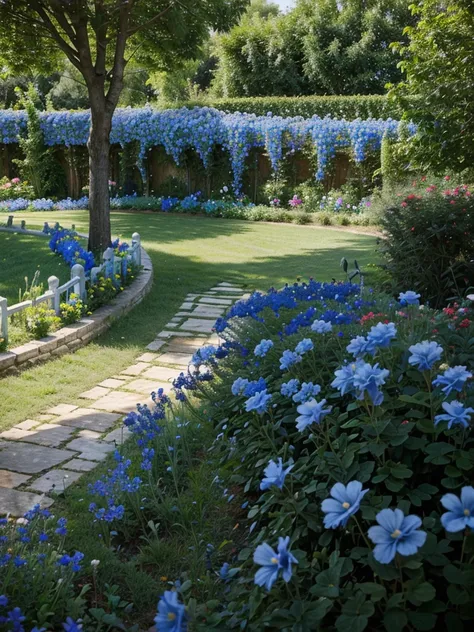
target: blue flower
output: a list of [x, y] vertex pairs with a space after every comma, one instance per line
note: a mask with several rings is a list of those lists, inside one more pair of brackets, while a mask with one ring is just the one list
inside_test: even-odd
[[376, 545], [373, 552], [375, 559], [382, 564], [389, 564], [395, 557], [396, 553], [405, 556], [413, 555], [425, 543], [427, 536], [426, 532], [416, 530], [421, 526], [422, 522], [418, 516], [412, 515], [405, 516], [403, 512], [399, 509], [383, 509], [376, 515], [376, 520], [380, 526], [374, 526], [369, 529], [368, 535], [372, 542]]
[[40, 533], [38, 537], [39, 541], [39, 542], [43, 543], [48, 541], [49, 540], [49, 536], [45, 533], [44, 532]]
[[410, 365], [417, 366], [420, 371], [429, 370], [432, 368], [434, 363], [440, 360], [443, 350], [441, 346], [436, 341], [423, 341], [409, 347], [411, 354], [408, 361]]
[[294, 352], [286, 349], [280, 359], [280, 370], [288, 370], [292, 366], [302, 361], [302, 356]]
[[367, 354], [373, 355], [375, 354], [376, 346], [375, 342], [366, 338], [362, 336], [357, 336], [352, 339], [348, 346], [347, 344], [346, 350], [354, 356], [354, 357], [359, 358]]
[[445, 494], [441, 499], [441, 503], [448, 511], [441, 516], [441, 522], [446, 531], [455, 533], [463, 530], [469, 528], [474, 531], [474, 488], [471, 486], [466, 486], [462, 488], [460, 498], [451, 493]]
[[267, 388], [266, 382], [264, 378], [260, 377], [258, 380], [249, 382], [245, 387], [243, 393], [246, 397], [250, 397]]
[[269, 489], [273, 485], [282, 490], [284, 483], [286, 476], [294, 466], [293, 464], [289, 465], [285, 470], [283, 467], [282, 457], [280, 457], [277, 462], [270, 460], [264, 471], [265, 476], [260, 483], [260, 489], [263, 490]]
[[325, 499], [322, 503], [322, 511], [326, 514], [324, 518], [324, 524], [325, 528], [335, 528], [346, 525], [350, 516], [357, 512], [359, 508], [361, 500], [369, 490], [363, 490], [361, 481], [350, 481], [346, 487], [341, 483], [337, 483], [331, 488], [330, 495], [332, 498]]
[[367, 392], [374, 405], [380, 405], [383, 401], [384, 397], [382, 392], [378, 390], [378, 387], [385, 384], [385, 378], [389, 376], [389, 371], [386, 369], [381, 369], [377, 363], [373, 366], [367, 363], [363, 362], [356, 366], [353, 383], [355, 389], [359, 391], [358, 399], [360, 400], [364, 399], [365, 392]]
[[256, 564], [263, 566], [256, 572], [254, 580], [256, 585], [261, 586], [265, 586], [267, 590], [270, 590], [277, 579], [281, 569], [284, 581], [288, 583], [292, 576], [292, 563], [297, 564], [298, 562], [289, 550], [290, 536], [283, 538], [279, 536], [278, 548], [276, 553], [267, 543], [260, 544], [255, 550], [253, 559]]
[[178, 599], [178, 595], [176, 591], [165, 591], [158, 604], [158, 612], [154, 620], [156, 624], [157, 631], [162, 632], [181, 632], [185, 630], [185, 608], [183, 604], [179, 603]]
[[331, 384], [332, 387], [340, 391], [341, 395], [344, 395], [348, 393], [354, 393], [355, 389], [354, 384], [354, 379], [355, 373], [359, 364], [362, 364], [362, 361], [357, 361], [357, 362], [344, 365], [339, 369], [335, 371], [335, 378]]
[[442, 402], [442, 407], [447, 413], [435, 416], [434, 421], [435, 425], [443, 421], [448, 421], [448, 430], [454, 425], [461, 425], [465, 428], [469, 427], [470, 413], [474, 413], [474, 409], [470, 407], [465, 408], [464, 405], [456, 400], [449, 403], [447, 402]]
[[224, 580], [228, 579], [229, 574], [229, 570], [230, 566], [229, 563], [225, 562], [219, 571], [219, 577]]
[[204, 363], [210, 360], [215, 354], [217, 350], [215, 346], [211, 345], [207, 345], [199, 349], [192, 357], [191, 363], [194, 365], [199, 365]]
[[316, 333], [321, 334], [330, 333], [332, 330], [332, 324], [323, 320], [317, 320], [313, 322], [311, 326], [311, 330]]
[[397, 336], [397, 330], [393, 322], [391, 322], [386, 324], [380, 323], [372, 327], [367, 335], [367, 340], [374, 343], [377, 347], [384, 348], [389, 347], [391, 340]]
[[6, 607], [8, 604], [8, 598], [4, 595], [0, 595], [0, 607]]
[[301, 355], [313, 349], [314, 347], [312, 340], [307, 338], [300, 341], [295, 348], [296, 353]]
[[255, 347], [254, 351], [254, 355], [258, 357], [264, 357], [268, 352], [274, 345], [273, 341], [271, 340], [262, 339], [259, 344]]
[[289, 397], [291, 396], [298, 391], [299, 385], [300, 384], [299, 380], [295, 378], [296, 379], [292, 379], [287, 382], [282, 384], [281, 387], [280, 391], [283, 396]]
[[57, 522], [57, 529], [56, 527], [55, 533], [62, 536], [66, 536], [67, 534], [67, 529], [66, 527], [67, 523], [67, 519], [65, 518], [59, 518]]
[[446, 396], [449, 396], [453, 390], [460, 392], [463, 388], [466, 381], [470, 378], [472, 378], [472, 374], [468, 371], [466, 366], [460, 366], [458, 365], [447, 369], [443, 374], [436, 377], [432, 382], [434, 386], [443, 386], [442, 390]]
[[62, 625], [65, 632], [80, 632], [82, 629], [82, 623], [79, 621], [75, 622], [71, 617], [67, 617], [66, 621]]
[[267, 393], [266, 389], [261, 391], [260, 391], [253, 396], [246, 400], [245, 404], [245, 408], [247, 412], [255, 410], [258, 414], [262, 414], [267, 411], [269, 403], [272, 398], [272, 395]]
[[310, 382], [308, 383], [304, 382], [301, 386], [301, 390], [293, 396], [293, 401], [299, 403], [303, 403], [314, 397], [320, 393], [321, 389], [320, 385]]
[[407, 291], [399, 294], [399, 300], [402, 305], [419, 305], [419, 302], [420, 294], [417, 293], [413, 291]]
[[244, 378], [238, 377], [233, 383], [231, 389], [231, 391], [234, 396], [241, 395], [243, 392], [245, 388], [249, 383], [249, 380]]
[[14, 563], [15, 567], [19, 568], [26, 565], [27, 564], [27, 560], [23, 558], [22, 558], [18, 555], [16, 555], [14, 559]]
[[302, 431], [311, 424], [315, 423], [319, 424], [323, 418], [331, 412], [332, 407], [324, 408], [326, 402], [325, 398], [319, 402], [314, 399], [312, 399], [307, 402], [298, 406], [297, 411], [299, 415], [296, 419], [297, 424], [296, 427], [298, 431]]

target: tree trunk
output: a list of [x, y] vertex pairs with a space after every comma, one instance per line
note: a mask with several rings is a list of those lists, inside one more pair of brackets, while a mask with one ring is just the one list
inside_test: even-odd
[[89, 238], [89, 251], [102, 254], [105, 249], [109, 247], [111, 240], [109, 187], [110, 149], [110, 137], [112, 114], [106, 111], [103, 96], [99, 103], [94, 104], [92, 99], [90, 132], [88, 141], [89, 161], [89, 213], [90, 217]]

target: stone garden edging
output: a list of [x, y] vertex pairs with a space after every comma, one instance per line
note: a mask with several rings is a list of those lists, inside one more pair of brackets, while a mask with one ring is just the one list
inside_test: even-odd
[[[141, 301], [151, 289], [153, 278], [153, 268], [151, 260], [145, 250], [141, 247], [142, 270], [132, 284], [123, 291], [108, 304], [98, 309], [90, 316], [84, 317], [75, 323], [64, 327], [42, 339], [31, 341], [20, 346], [0, 354], [0, 379], [10, 374], [16, 374], [21, 369], [25, 369], [37, 364], [74, 351], [85, 345], [108, 329], [113, 321], [126, 314]], [[17, 232], [23, 234], [41, 235], [40, 231], [0, 228], [4, 232]]]

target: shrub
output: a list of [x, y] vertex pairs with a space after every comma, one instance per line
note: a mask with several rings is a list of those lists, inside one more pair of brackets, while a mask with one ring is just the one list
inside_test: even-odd
[[40, 339], [46, 337], [50, 331], [57, 329], [61, 322], [60, 318], [55, 315], [55, 312], [43, 303], [39, 305], [29, 307], [24, 310], [25, 316], [25, 322], [26, 330], [33, 335], [34, 339]]
[[83, 555], [80, 551], [73, 552], [67, 549], [67, 520], [63, 518], [56, 519], [48, 509], [41, 510], [38, 504], [17, 523], [6, 518], [0, 519], [0, 583], [2, 587], [2, 595], [8, 595], [8, 603], [0, 602], [0, 610], [1, 623], [7, 623], [6, 629], [20, 629], [20, 627], [8, 627], [8, 623], [14, 623], [10, 612], [5, 622], [2, 615], [16, 607], [20, 609], [29, 621], [35, 621], [37, 628], [59, 629], [68, 616], [76, 618], [83, 613], [85, 602], [83, 596], [89, 587], [84, 587], [83, 592], [74, 590], [74, 579], [82, 568]]
[[82, 316], [84, 312], [85, 308], [83, 301], [75, 294], [71, 294], [68, 301], [60, 304], [60, 316], [63, 324], [67, 325], [78, 321]]
[[89, 286], [87, 292], [87, 305], [88, 311], [94, 311], [100, 307], [110, 302], [115, 297], [119, 290], [117, 286], [111, 278], [107, 278], [102, 274], [99, 275], [95, 283]]
[[474, 284], [474, 267], [471, 260], [474, 249], [474, 204], [468, 187], [462, 186], [441, 190], [435, 185], [429, 185], [422, 192], [416, 191], [391, 201], [380, 221], [387, 237], [381, 243], [380, 248], [398, 289], [403, 289], [407, 284], [420, 292], [425, 301], [436, 307], [442, 306], [451, 297], [462, 296], [467, 288]]
[[[248, 524], [237, 560], [228, 567], [239, 577], [224, 582], [220, 602], [208, 617], [205, 629], [338, 630], [467, 630], [473, 617], [474, 491], [474, 450], [469, 432], [474, 394], [470, 385], [474, 363], [472, 310], [464, 307], [439, 312], [419, 307], [416, 293], [405, 293], [400, 303], [347, 284], [321, 284], [313, 282], [263, 294], [257, 293], [237, 304], [215, 325], [224, 345], [193, 360], [198, 367], [189, 385], [213, 420], [217, 437], [211, 453], [221, 461], [220, 473], [229, 472], [227, 483], [247, 512]], [[195, 378], [211, 373], [205, 382]]]
[[[396, 118], [402, 115], [399, 107], [382, 95], [356, 95], [354, 96], [313, 96], [291, 97], [260, 97], [217, 99], [206, 101], [204, 105], [228, 112], [244, 112], [253, 113], [260, 116], [266, 116], [269, 111], [275, 116], [300, 116], [307, 118], [314, 116], [322, 117], [329, 115], [339, 118]], [[204, 102], [192, 102], [177, 103], [157, 103], [159, 107], [163, 109], [174, 108], [182, 106], [191, 107], [195, 106], [202, 107]]]

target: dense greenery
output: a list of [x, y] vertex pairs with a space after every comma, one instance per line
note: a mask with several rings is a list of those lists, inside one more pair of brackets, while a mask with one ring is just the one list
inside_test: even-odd
[[386, 239], [381, 240], [380, 249], [385, 258], [395, 286], [399, 291], [408, 285], [420, 292], [424, 300], [434, 307], [443, 307], [447, 301], [464, 295], [467, 289], [474, 285], [474, 267], [472, 261], [474, 226], [474, 205], [469, 187], [463, 186], [452, 186], [448, 177], [443, 190], [427, 181], [418, 183], [410, 190], [405, 190], [403, 195], [392, 198], [392, 203], [385, 206], [381, 219]]
[[474, 25], [474, 14], [471, 0], [451, 0], [441, 4], [435, 0], [424, 0], [413, 5], [413, 10], [418, 23], [406, 30], [410, 42], [405, 46], [396, 46], [402, 56], [401, 67], [406, 75], [406, 81], [392, 92], [406, 113], [406, 119], [417, 122], [418, 132], [411, 149], [411, 159], [424, 170], [433, 169], [440, 174], [446, 169], [462, 170], [472, 165], [474, 157], [473, 143], [474, 129], [473, 117], [474, 105], [472, 94], [471, 69], [474, 59], [474, 46], [472, 36]]
[[269, 18], [256, 16], [242, 21], [227, 34], [218, 38], [216, 52], [219, 61], [213, 85], [213, 93], [228, 97], [321, 94], [384, 94], [386, 82], [397, 83], [402, 77], [395, 57], [390, 49], [390, 43], [406, 40], [402, 30], [414, 22], [406, 2], [397, 0], [351, 0], [339, 3], [334, 0], [300, 0], [294, 10], [285, 15]]
[[300, 116], [307, 118], [316, 115], [322, 117], [329, 115], [333, 117], [350, 119], [359, 118], [399, 118], [402, 112], [399, 106], [382, 95], [330, 96], [316, 96], [284, 97], [257, 97], [201, 99], [194, 101], [173, 102], [169, 101], [159, 101], [157, 105], [163, 109], [180, 106], [192, 107], [205, 105], [228, 112], [247, 112], [262, 116], [270, 112], [275, 116], [289, 117]]

